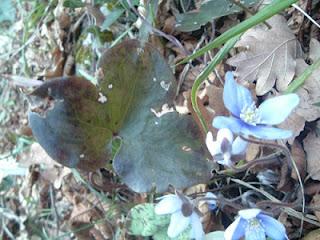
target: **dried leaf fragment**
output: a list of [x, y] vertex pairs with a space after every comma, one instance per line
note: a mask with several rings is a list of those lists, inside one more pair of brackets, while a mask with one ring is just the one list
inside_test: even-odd
[[236, 45], [237, 47], [246, 49], [228, 60], [227, 63], [237, 68], [235, 74], [241, 83], [245, 81], [252, 82], [257, 80], [256, 87], [256, 92], [258, 96], [264, 95], [266, 93], [271, 90], [275, 83], [278, 90], [284, 91], [292, 80], [295, 74], [296, 58], [301, 54], [300, 46], [295, 36], [288, 27], [285, 18], [277, 14], [266, 22], [273, 27], [271, 29], [267, 29], [265, 25], [259, 25], [245, 32]]
[[320, 139], [316, 134], [315, 132], [310, 132], [304, 140], [303, 142], [304, 144], [304, 148], [307, 154], [307, 171], [313, 180], [320, 180], [320, 159], [318, 151], [319, 151], [320, 147]]
[[[311, 74], [309, 78], [307, 78], [302, 86], [295, 92], [299, 95], [300, 99], [299, 105], [296, 108], [290, 115], [286, 121], [281, 124], [280, 123], [280, 127], [287, 129], [289, 129], [293, 132], [293, 136], [289, 139], [289, 143], [292, 143], [295, 137], [298, 136], [303, 129], [306, 121], [308, 122], [313, 121], [320, 118], [320, 107], [315, 105], [316, 103], [320, 102], [320, 79], [319, 77], [320, 73], [320, 69], [317, 69]], [[308, 66], [303, 59], [297, 59], [296, 74], [298, 76], [303, 73], [303, 72]]]
[[[299, 88], [297, 92], [300, 98], [300, 103], [297, 108], [297, 114], [304, 117], [307, 121], [313, 121], [320, 117], [320, 108], [313, 104], [320, 102], [320, 79], [319, 77], [320, 73], [320, 69], [316, 69], [311, 75], [308, 79], [306, 79], [302, 87]], [[298, 59], [297, 62], [297, 66], [296, 70], [298, 75], [302, 74], [303, 72], [308, 66], [302, 59]]]
[[[303, 180], [306, 174], [306, 158], [305, 153], [300, 143], [296, 140], [295, 140], [292, 146], [292, 151], [291, 149], [292, 155], [292, 157], [296, 164], [300, 175]], [[298, 180], [297, 172], [296, 171], [292, 171], [291, 175], [293, 179]]]

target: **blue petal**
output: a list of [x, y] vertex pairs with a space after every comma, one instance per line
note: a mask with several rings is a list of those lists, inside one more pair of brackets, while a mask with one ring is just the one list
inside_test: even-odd
[[217, 196], [214, 194], [210, 192], [207, 192], [205, 196], [205, 198], [212, 198], [212, 200], [206, 200], [207, 204], [208, 204], [209, 210], [213, 211], [213, 210], [217, 209], [217, 204], [215, 199], [217, 199]]
[[169, 225], [167, 233], [170, 238], [174, 238], [178, 236], [181, 233], [189, 226], [191, 218], [189, 217], [184, 217], [181, 211], [177, 211], [171, 215], [170, 225]]
[[247, 226], [247, 221], [240, 217], [238, 217], [232, 224], [228, 226], [228, 227], [225, 231], [225, 232], [224, 236], [225, 240], [238, 240], [245, 235], [245, 230]]
[[239, 216], [240, 216], [245, 219], [248, 220], [255, 218], [256, 218], [256, 217], [261, 211], [262, 210], [255, 208], [251, 208], [253, 209], [247, 209], [241, 210], [238, 212]]
[[254, 126], [247, 124], [242, 127], [241, 132], [243, 134], [246, 136], [253, 136], [257, 138], [268, 140], [285, 139], [289, 138], [292, 136], [292, 132], [288, 130], [281, 129], [272, 127], [262, 126], [256, 125], [258, 126]]
[[284, 95], [268, 99], [261, 104], [258, 109], [259, 114], [261, 118], [261, 119], [260, 123], [265, 124], [271, 125], [278, 124], [284, 121], [292, 111], [299, 103], [299, 98], [297, 94], [286, 94], [288, 95]]
[[250, 92], [248, 89], [237, 83], [234, 79], [232, 72], [227, 72], [225, 78], [225, 84], [223, 94], [223, 99], [225, 107], [235, 116], [239, 117], [241, 111], [244, 107], [249, 106], [253, 103], [253, 100]]
[[237, 137], [234, 141], [232, 145], [232, 154], [235, 155], [244, 154], [245, 151], [248, 145], [248, 142], [243, 140], [242, 138], [238, 137]]
[[283, 240], [288, 239], [286, 233], [285, 227], [280, 222], [269, 216], [264, 214], [259, 214], [257, 217], [262, 225], [264, 229], [267, 236], [274, 240]]
[[244, 124], [245, 123], [241, 120], [233, 117], [231, 117], [218, 116], [213, 119], [213, 123], [212, 123], [214, 127], [219, 129], [223, 128], [227, 128], [236, 134], [240, 134], [242, 127]]
[[257, 219], [254, 219], [249, 222], [247, 227], [245, 231], [245, 240], [265, 240], [266, 238], [265, 231]]
[[178, 196], [171, 194], [161, 197], [160, 199], [162, 199], [155, 207], [155, 213], [160, 215], [164, 214], [168, 214], [173, 213], [181, 209], [182, 205], [182, 201], [181, 200]]
[[190, 216], [191, 218], [191, 227], [192, 225], [191, 234], [191, 239], [199, 240], [203, 240], [205, 235], [204, 231], [203, 230], [202, 224], [200, 220], [200, 218], [195, 212]]
[[227, 117], [219, 116], [214, 118], [213, 122], [213, 126], [218, 129], [223, 128], [228, 128], [234, 133], [240, 135], [248, 136], [252, 136], [261, 139], [269, 140], [282, 139], [290, 138], [292, 135], [292, 131], [277, 128], [258, 125], [256, 126], [250, 125], [239, 119], [232, 117]]

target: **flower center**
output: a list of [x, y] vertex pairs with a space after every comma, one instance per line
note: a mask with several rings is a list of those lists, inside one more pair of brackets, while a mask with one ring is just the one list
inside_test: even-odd
[[258, 219], [257, 218], [253, 218], [249, 220], [248, 219], [248, 224], [245, 230], [245, 239], [252, 240], [266, 240], [265, 231], [261, 225]]
[[193, 208], [192, 204], [186, 202], [182, 204], [181, 211], [184, 217], [188, 217], [192, 215], [193, 209]]
[[251, 105], [247, 106], [246, 106], [241, 110], [240, 117], [242, 120], [251, 125], [252, 125], [256, 126], [260, 121], [260, 115], [256, 106], [254, 102]]

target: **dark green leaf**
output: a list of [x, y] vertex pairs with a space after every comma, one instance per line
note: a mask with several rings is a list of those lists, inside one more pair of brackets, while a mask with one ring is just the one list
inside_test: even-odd
[[[177, 23], [176, 28], [180, 31], [187, 32], [197, 30], [202, 26], [214, 19], [234, 13], [239, 12], [242, 10], [240, 7], [233, 3], [229, 0], [211, 0], [207, 1], [203, 1], [199, 10], [197, 11], [189, 12], [182, 14], [176, 15]], [[239, 2], [245, 6], [248, 7], [258, 2], [258, 0], [243, 0]]]
[[[51, 157], [66, 166], [92, 171], [105, 165], [107, 160], [112, 158], [112, 146], [115, 155], [113, 165], [115, 170], [129, 187], [138, 192], [146, 192], [156, 187], [159, 192], [165, 191], [170, 183], [178, 188], [183, 188], [202, 182], [206, 182], [211, 176], [211, 164], [206, 160], [204, 144], [200, 141], [201, 137], [198, 129], [191, 116], [182, 116], [173, 110], [161, 116], [158, 115], [164, 105], [172, 106], [176, 88], [176, 84], [172, 72], [158, 51], [148, 45], [144, 45], [136, 40], [130, 40], [118, 45], [104, 53], [99, 63], [102, 76], [97, 87], [85, 79], [73, 77], [48, 81], [35, 90], [30, 96], [31, 100], [37, 104], [29, 113], [29, 120], [34, 136]], [[121, 137], [121, 147], [116, 146], [117, 139]], [[98, 102], [103, 97], [106, 102]], [[116, 135], [114, 142], [109, 140]]]
[[[164, 104], [172, 105], [176, 87], [174, 78], [171, 71], [160, 54], [149, 45], [144, 46], [136, 41], [129, 41], [119, 45], [103, 54], [100, 62], [105, 78], [99, 85], [108, 97], [108, 104], [112, 118], [109, 128], [115, 131], [119, 129], [119, 135], [122, 139], [121, 149], [115, 157], [113, 165], [116, 172], [122, 177], [124, 182], [134, 190], [138, 192], [148, 192], [155, 186], [159, 192], [165, 191], [170, 183], [178, 188], [190, 186], [197, 183], [204, 182], [210, 178], [211, 167], [204, 155], [205, 149], [200, 140], [200, 133], [191, 116], [183, 116], [174, 111], [167, 113], [160, 117], [156, 116], [155, 112], [159, 112]], [[111, 90], [107, 87], [113, 85]]]
[[320, 102], [316, 103], [312, 104], [314, 105], [320, 107]]

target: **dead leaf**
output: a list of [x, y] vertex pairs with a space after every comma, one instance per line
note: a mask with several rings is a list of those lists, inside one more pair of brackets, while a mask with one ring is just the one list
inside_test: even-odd
[[246, 161], [251, 161], [255, 159], [256, 159], [256, 158], [260, 152], [261, 148], [260, 145], [256, 144], [249, 143], [248, 147], [246, 151]]
[[50, 169], [55, 167], [56, 166], [61, 166], [61, 165], [55, 162], [45, 151], [38, 143], [34, 143], [30, 146], [30, 150], [24, 154], [20, 156], [19, 162], [22, 166], [26, 167], [30, 167], [32, 165], [36, 164], [40, 164], [45, 168]]
[[320, 229], [315, 229], [317, 230], [314, 230], [310, 232], [304, 237], [303, 238], [302, 240], [320, 240]]
[[[75, 196], [75, 204], [69, 221], [71, 227], [78, 239], [93, 239], [97, 240], [104, 239], [112, 239], [114, 232], [113, 227], [109, 221], [104, 217], [104, 211], [98, 207], [98, 204], [94, 204], [90, 202], [85, 200], [78, 196]], [[79, 229], [83, 229], [80, 232]], [[81, 202], [78, 200], [82, 200]]]
[[310, 45], [309, 58], [313, 61], [315, 61], [320, 58], [320, 45], [319, 41], [313, 38], [310, 41]]
[[269, 31], [264, 24], [259, 25], [245, 32], [235, 46], [246, 49], [227, 61], [228, 64], [237, 67], [235, 74], [238, 78], [240, 82], [252, 82], [257, 80], [256, 87], [256, 92], [258, 96], [264, 95], [266, 93], [271, 90], [275, 83], [278, 90], [284, 91], [292, 80], [295, 74], [296, 58], [300, 56], [301, 48], [294, 35], [288, 27], [285, 18], [279, 15], [276, 15], [268, 20], [267, 23], [273, 27]]
[[315, 208], [314, 213], [318, 220], [319, 222], [320, 220], [320, 213], [319, 209], [320, 205], [320, 195], [318, 194], [317, 194], [313, 196], [312, 201], [310, 205], [311, 205], [311, 207]]
[[[314, 104], [320, 102], [320, 69], [316, 69], [311, 75], [297, 91], [296, 93], [299, 95], [300, 99], [299, 105], [295, 109], [284, 122], [279, 125], [282, 128], [288, 129], [292, 131], [293, 135], [287, 142], [292, 143], [295, 137], [298, 136], [303, 129], [306, 121], [308, 122], [313, 121], [320, 118], [320, 107]], [[296, 69], [297, 77], [309, 66], [301, 59], [297, 59], [297, 64]]]
[[287, 118], [285, 121], [278, 125], [279, 127], [285, 129], [290, 130], [292, 131], [292, 135], [291, 138], [287, 139], [288, 143], [291, 144], [292, 144], [294, 140], [300, 133], [304, 128], [305, 124], [305, 120], [304, 117], [296, 113], [296, 108]]
[[310, 132], [304, 140], [303, 142], [305, 151], [306, 151], [307, 157], [307, 171], [310, 176], [313, 180], [320, 180], [320, 156], [318, 150], [319, 152], [320, 146], [320, 138], [317, 136], [315, 132]]
[[219, 88], [213, 85], [210, 85], [205, 88], [205, 92], [209, 99], [209, 103], [207, 107], [213, 114], [215, 116], [226, 116], [230, 113], [229, 112], [225, 107], [223, 101], [223, 88]]
[[[300, 175], [302, 180], [305, 178], [306, 172], [306, 158], [305, 153], [300, 143], [296, 140], [293, 143], [291, 151], [293, 160], [294, 160], [296, 164]], [[291, 177], [296, 180], [298, 180], [297, 174], [296, 171], [293, 170], [291, 174]]]
[[[298, 94], [300, 98], [300, 102], [298, 106], [296, 111], [299, 115], [304, 117], [306, 121], [313, 121], [320, 117], [320, 109], [319, 107], [314, 105], [316, 103], [320, 102], [320, 69], [316, 69], [311, 75], [304, 83], [302, 87], [300, 87], [296, 93]], [[297, 75], [299, 76], [308, 66], [302, 59], [298, 59], [297, 62]]]

